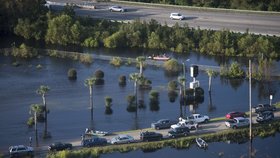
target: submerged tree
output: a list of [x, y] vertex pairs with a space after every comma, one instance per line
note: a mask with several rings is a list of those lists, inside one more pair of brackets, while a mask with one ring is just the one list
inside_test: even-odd
[[136, 116], [137, 114], [137, 108], [138, 110], [137, 101], [137, 92], [138, 82], [140, 78], [140, 77], [139, 73], [131, 73], [130, 76], [130, 80], [134, 81], [134, 92], [135, 100], [136, 112]]
[[38, 146], [38, 133], [37, 124], [38, 120], [37, 122], [38, 115], [42, 113], [44, 110], [42, 107], [42, 105], [38, 104], [32, 104], [30, 108], [30, 113], [34, 115], [33, 118], [35, 129], [35, 138], [37, 148]]
[[218, 74], [218, 73], [211, 69], [207, 69], [206, 72], [209, 78], [209, 86], [208, 91], [211, 92], [212, 76], [213, 77], [215, 78]]
[[90, 102], [91, 116], [91, 120], [93, 120], [93, 95], [92, 90], [93, 92], [93, 86], [95, 83], [97, 79], [95, 77], [91, 77], [87, 79], [86, 79], [84, 83], [85, 86], [89, 88]]
[[46, 138], [50, 136], [48, 134], [47, 131], [47, 115], [48, 111], [46, 101], [46, 97], [45, 97], [48, 92], [49, 92], [50, 88], [47, 86], [43, 85], [42, 84], [36, 92], [38, 92], [36, 93], [42, 96], [43, 104], [45, 108], [45, 117], [44, 115], [45, 119], [45, 123], [44, 136], [42, 137]]
[[105, 98], [105, 106], [106, 110], [105, 108], [105, 114], [108, 114], [109, 115], [113, 113], [112, 108], [111, 110], [112, 102], [113, 101], [111, 97], [107, 96]]

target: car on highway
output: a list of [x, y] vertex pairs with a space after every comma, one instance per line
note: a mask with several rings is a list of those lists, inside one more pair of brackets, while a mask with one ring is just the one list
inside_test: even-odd
[[86, 139], [81, 141], [81, 145], [84, 147], [90, 147], [97, 146], [106, 145], [107, 143], [107, 139], [105, 138], [98, 137], [94, 137], [90, 139]]
[[237, 129], [237, 128], [249, 126], [249, 119], [242, 117], [238, 117], [225, 121], [225, 125], [229, 128]]
[[9, 151], [10, 157], [23, 157], [28, 156], [33, 157], [34, 153], [34, 149], [31, 147], [23, 145], [18, 145], [14, 146], [10, 146], [9, 148]]
[[254, 109], [256, 113], [267, 111], [276, 111], [276, 107], [272, 105], [268, 104], [259, 104], [256, 106], [252, 108]]
[[180, 117], [179, 120], [179, 121], [192, 122], [190, 121], [197, 123], [206, 123], [210, 120], [209, 116], [205, 115], [197, 114], [192, 114], [192, 115], [185, 118]]
[[265, 112], [258, 113], [256, 120], [258, 123], [262, 123], [270, 121], [274, 119], [274, 113], [271, 111], [263, 111]]
[[173, 20], [182, 20], [186, 18], [182, 15], [183, 14], [178, 13], [171, 13], [170, 15], [170, 19]]
[[140, 140], [143, 141], [155, 141], [160, 140], [164, 137], [163, 136], [161, 133], [146, 131], [144, 132], [140, 132]]
[[124, 12], [127, 10], [120, 6], [111, 6], [110, 8], [109, 6], [109, 11], [114, 12]]
[[54, 142], [56, 143], [53, 143], [48, 146], [48, 150], [51, 151], [60, 151], [68, 149], [67, 150], [73, 149], [72, 148], [72, 144], [70, 143]]
[[172, 127], [173, 129], [179, 127], [183, 127], [181, 126], [187, 127], [190, 129], [188, 130], [193, 130], [197, 129], [199, 125], [197, 125], [199, 124], [192, 121], [187, 122], [183, 121], [178, 122], [177, 124], [171, 125], [171, 129]]
[[189, 131], [190, 132], [188, 127], [182, 126], [180, 127], [173, 128], [169, 131], [168, 132], [168, 136], [172, 138], [180, 137], [189, 135]]
[[241, 112], [233, 111], [234, 112], [230, 112], [226, 114], [226, 118], [228, 119], [232, 119], [236, 117], [247, 117], [246, 113], [245, 112]]
[[135, 142], [134, 138], [131, 136], [126, 134], [122, 134], [115, 137], [113, 137], [110, 141], [111, 144], [122, 144]]
[[169, 128], [172, 126], [170, 125], [176, 124], [177, 121], [168, 119], [161, 119], [156, 122], [151, 123], [151, 128], [159, 130], [160, 129], [164, 129]]

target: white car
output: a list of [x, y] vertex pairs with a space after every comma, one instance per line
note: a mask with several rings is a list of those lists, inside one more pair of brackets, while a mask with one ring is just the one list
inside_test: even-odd
[[127, 10], [125, 9], [120, 6], [111, 6], [110, 8], [109, 6], [109, 11], [114, 12], [124, 12]]
[[185, 18], [182, 14], [178, 13], [171, 13], [170, 15], [170, 19], [173, 20], [183, 20]]
[[118, 136], [112, 138], [110, 142], [112, 144], [118, 144], [131, 143], [135, 141], [133, 137], [129, 135], [123, 134], [122, 135], [118, 135]]
[[19, 145], [15, 146], [10, 146], [9, 148], [10, 156], [13, 157], [19, 157], [30, 156], [32, 157], [34, 153], [34, 149], [31, 147], [23, 145]]

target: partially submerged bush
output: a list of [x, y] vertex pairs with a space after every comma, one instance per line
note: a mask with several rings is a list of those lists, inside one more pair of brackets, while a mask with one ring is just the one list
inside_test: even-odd
[[113, 57], [110, 62], [110, 64], [115, 66], [118, 67], [122, 65], [122, 61], [120, 57]]
[[72, 68], [71, 67], [68, 71], [68, 79], [72, 80], [76, 80], [77, 78], [77, 73], [76, 69]]

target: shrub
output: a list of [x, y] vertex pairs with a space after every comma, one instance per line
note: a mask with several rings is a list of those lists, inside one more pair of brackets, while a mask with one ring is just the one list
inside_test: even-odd
[[12, 51], [11, 55], [15, 57], [24, 58], [26, 59], [36, 57], [38, 54], [37, 50], [36, 50], [31, 47], [26, 46], [24, 43], [20, 45], [19, 48], [13, 48]]
[[176, 59], [173, 59], [166, 61], [163, 66], [165, 70], [169, 73], [176, 75], [180, 72], [181, 68], [181, 66]]
[[121, 66], [122, 62], [122, 61], [120, 57], [113, 57], [110, 62], [110, 64], [116, 66], [117, 67]]
[[68, 79], [72, 80], [76, 80], [77, 78], [77, 73], [76, 69], [72, 68], [71, 67], [68, 71]]
[[178, 82], [174, 80], [173, 81], [169, 81], [168, 84], [168, 90], [171, 91], [175, 91], [178, 87]]
[[120, 76], [119, 77], [119, 85], [123, 86], [126, 85], [126, 76], [122, 75]]
[[94, 74], [97, 79], [103, 79], [104, 77], [104, 72], [103, 71], [99, 69], [100, 70], [95, 71], [95, 74]]
[[93, 61], [93, 59], [91, 55], [89, 54], [83, 54], [79, 57], [79, 61], [82, 63], [87, 64], [91, 64]]

